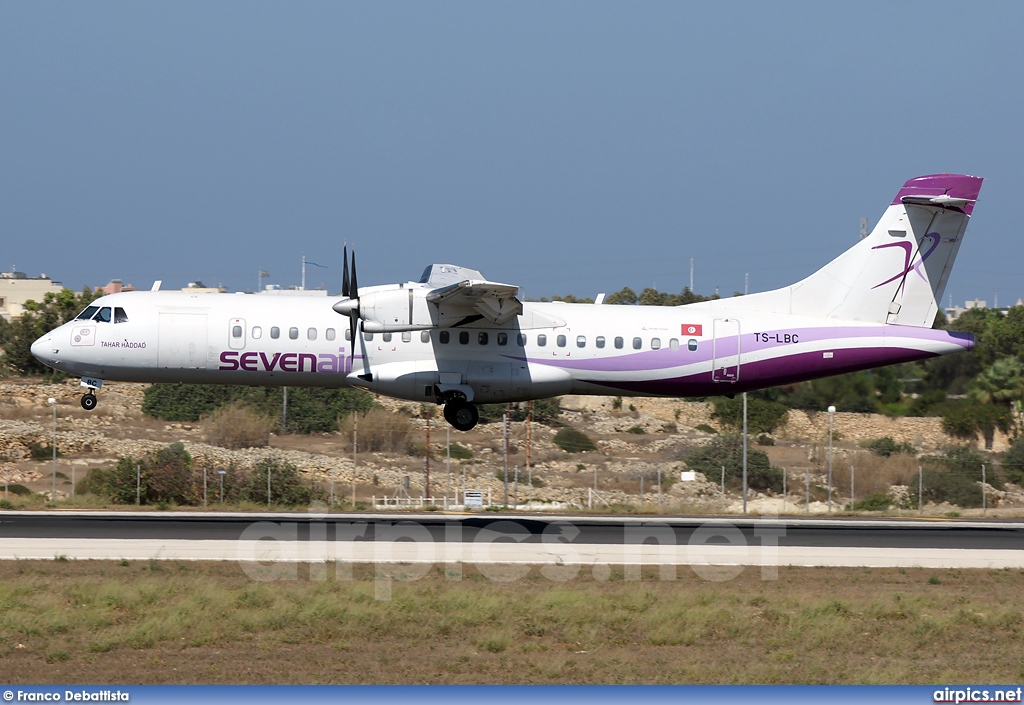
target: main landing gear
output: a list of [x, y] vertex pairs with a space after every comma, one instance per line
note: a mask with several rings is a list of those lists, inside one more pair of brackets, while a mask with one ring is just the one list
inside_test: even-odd
[[474, 404], [463, 399], [451, 399], [445, 403], [443, 412], [445, 420], [457, 430], [462, 431], [468, 431], [476, 426], [479, 420], [479, 412]]
[[97, 396], [90, 390], [81, 397], [81, 405], [85, 410], [90, 411], [94, 409], [98, 403]]

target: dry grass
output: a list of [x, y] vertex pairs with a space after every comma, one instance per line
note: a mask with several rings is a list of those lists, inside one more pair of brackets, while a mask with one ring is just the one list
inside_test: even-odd
[[354, 579], [338, 579], [332, 567], [301, 567], [298, 580], [255, 583], [235, 564], [23, 561], [0, 564], [0, 653], [7, 682], [271, 683], [871, 683], [1010, 682], [1024, 680], [1024, 622], [1020, 601], [1024, 575], [1021, 571], [959, 571], [781, 568], [778, 580], [764, 581], [755, 568], [726, 583], [706, 582], [683, 568], [675, 581], [623, 580], [621, 573], [591, 575], [591, 570], [563, 582], [542, 576], [536, 567], [512, 582], [496, 582], [467, 567], [460, 581], [436, 568], [416, 581], [391, 583], [391, 601], [377, 600], [372, 566], [356, 566]]
[[269, 445], [270, 434], [276, 425], [276, 420], [249, 407], [241, 404], [231, 404], [220, 407], [203, 419], [202, 428], [205, 440], [211, 444], [230, 449], [257, 447], [265, 447]]
[[[360, 452], [385, 452], [404, 453], [408, 449], [412, 434], [412, 426], [408, 417], [399, 413], [393, 413], [381, 408], [374, 408], [359, 417], [356, 432]], [[353, 420], [350, 415], [341, 422], [341, 434], [347, 438], [352, 438]]]

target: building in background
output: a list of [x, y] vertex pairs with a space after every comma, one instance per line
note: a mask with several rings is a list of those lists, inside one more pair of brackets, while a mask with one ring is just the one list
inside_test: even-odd
[[[987, 301], [983, 300], [976, 299], [965, 301], [964, 307], [958, 306], [951, 306], [944, 309], [946, 316], [949, 321], [954, 321], [961, 315], [969, 310], [977, 308], [988, 308]], [[1002, 315], [1006, 315], [1011, 307], [995, 307]], [[1024, 306], [1024, 302], [1019, 298], [1014, 306]]]
[[43, 273], [37, 277], [29, 277], [23, 272], [16, 271], [16, 267], [12, 266], [12, 272], [0, 272], [0, 315], [7, 320], [20, 317], [24, 311], [24, 304], [30, 300], [38, 302], [42, 302], [47, 293], [57, 294], [64, 288], [60, 282], [54, 282]]

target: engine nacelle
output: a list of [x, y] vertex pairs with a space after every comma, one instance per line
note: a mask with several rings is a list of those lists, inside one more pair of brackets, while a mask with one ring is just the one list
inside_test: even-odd
[[385, 332], [395, 332], [428, 329], [436, 325], [431, 315], [431, 306], [426, 299], [427, 290], [423, 288], [401, 288], [367, 293], [359, 296], [359, 308], [363, 330], [370, 333]]

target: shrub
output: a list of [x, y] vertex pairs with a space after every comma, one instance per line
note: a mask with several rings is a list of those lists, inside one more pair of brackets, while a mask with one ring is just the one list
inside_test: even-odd
[[707, 424], [702, 423], [695, 426], [695, 430], [698, 430], [705, 433], [714, 434], [718, 433], [717, 429], [714, 428]]
[[645, 435], [646, 431], [643, 427], [639, 426], [634, 426], [626, 430], [627, 433], [638, 435]]
[[962, 474], [954, 472], [924, 469], [922, 478], [923, 486], [922, 492], [923, 500], [938, 503], [945, 502], [963, 507], [980, 507], [982, 503], [982, 495], [981, 488], [977, 482]]
[[265, 447], [269, 445], [270, 432], [277, 424], [276, 420], [245, 405], [238, 403], [233, 403], [218, 408], [203, 419], [203, 432], [205, 440], [211, 444], [230, 449], [257, 447]]
[[146, 477], [147, 503], [159, 503], [195, 504], [200, 495], [193, 478], [190, 454], [186, 451], [182, 443], [175, 443], [148, 455], [145, 463]]
[[947, 448], [942, 455], [932, 456], [922, 459], [923, 466], [938, 470], [945, 470], [955, 474], [963, 476], [975, 482], [982, 482], [982, 464], [988, 465], [985, 477], [987, 483], [996, 489], [1002, 489], [1004, 482], [992, 471], [991, 464], [987, 464], [985, 456], [969, 447], [965, 446], [956, 446], [951, 448]]
[[[243, 402], [273, 418], [280, 418], [283, 404], [283, 392], [280, 388], [180, 384], [154, 384], [146, 389], [142, 410], [148, 415], [172, 421], [198, 421], [219, 407], [232, 402]], [[375, 406], [370, 395], [363, 390], [349, 389], [300, 388], [289, 388], [288, 395], [287, 430], [305, 433], [337, 431], [339, 419], [355, 411], [365, 411]]]
[[1001, 461], [1001, 466], [1006, 477], [1011, 481], [1019, 485], [1024, 484], [1024, 434], [1016, 438], [1009, 449], [1004, 455]]
[[[789, 410], [782, 404], [753, 396], [748, 396], [747, 411], [747, 419], [748, 433], [772, 433], [780, 426], [785, 423]], [[738, 430], [742, 428], [743, 421], [742, 410], [742, 398], [738, 397], [731, 399], [719, 397], [712, 400], [714, 408], [711, 417]]]
[[20, 484], [12, 484], [8, 485], [5, 485], [8, 493], [20, 496], [32, 495], [33, 493], [30, 489]]
[[[374, 408], [359, 416], [356, 431], [357, 442], [360, 452], [384, 452], [403, 453], [408, 451], [413, 430], [412, 423], [407, 416], [390, 412], [381, 408]], [[351, 437], [353, 420], [349, 416], [342, 425], [342, 432]]]
[[[31, 460], [40, 461], [51, 460], [53, 456], [53, 446], [48, 444], [44, 445], [33, 442], [28, 443]], [[61, 452], [58, 450], [55, 456], [59, 457], [63, 457]]]
[[852, 508], [856, 511], [884, 511], [893, 505], [894, 501], [892, 496], [884, 492], [875, 492], [856, 502]]
[[903, 454], [912, 455], [916, 454], [916, 449], [910, 443], [897, 443], [892, 437], [886, 436], [863, 443], [863, 446], [872, 453], [881, 457], [890, 457], [896, 454]]
[[450, 455], [451, 459], [466, 460], [473, 458], [473, 452], [464, 446], [456, 442], [449, 445], [445, 455]]
[[763, 433], [758, 435], [756, 439], [755, 438], [757, 444], [763, 446], [775, 446], [775, 441], [774, 437], [768, 434]]
[[293, 464], [273, 458], [267, 458], [260, 461], [251, 473], [247, 487], [243, 491], [244, 498], [255, 503], [267, 503], [268, 473], [270, 480], [270, 503], [290, 506], [301, 506], [308, 505], [316, 499], [323, 500], [325, 495], [321, 489], [303, 485], [297, 467]]
[[595, 451], [597, 447], [591, 439], [584, 433], [570, 426], [567, 426], [560, 429], [554, 436], [553, 441], [556, 445], [564, 451], [570, 453]]
[[[685, 459], [686, 464], [691, 470], [703, 473], [707, 479], [720, 478], [721, 468], [725, 467], [726, 478], [734, 487], [742, 484], [742, 436], [735, 434], [724, 434], [717, 436], [704, 445], [693, 450]], [[768, 457], [764, 452], [748, 447], [747, 466], [748, 486], [754, 489], [781, 492], [783, 484], [782, 470], [771, 467]]]

